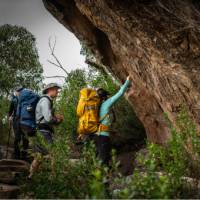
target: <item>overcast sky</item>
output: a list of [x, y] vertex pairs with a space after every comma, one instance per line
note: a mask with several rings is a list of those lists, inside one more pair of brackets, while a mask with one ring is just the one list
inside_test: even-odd
[[[80, 46], [79, 42], [75, 36], [70, 32], [51, 15], [44, 7], [42, 0], [0, 0], [0, 25], [7, 24], [18, 25], [26, 27], [36, 38], [38, 51], [40, 57], [40, 61], [43, 66], [44, 70], [44, 76], [60, 75], [64, 75], [62, 71], [48, 63], [46, 59], [51, 59], [51, 57], [48, 45], [48, 40], [52, 35], [52, 38], [56, 36], [57, 42], [55, 53], [65, 68], [69, 71], [72, 69], [85, 67], [84, 58], [80, 53]], [[62, 83], [62, 80], [58, 79], [45, 79], [44, 83], [53, 82], [57, 82]]]

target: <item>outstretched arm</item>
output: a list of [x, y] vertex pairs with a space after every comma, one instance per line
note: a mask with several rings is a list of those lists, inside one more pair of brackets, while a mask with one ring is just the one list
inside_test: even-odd
[[121, 86], [120, 90], [113, 96], [108, 99], [104, 102], [104, 106], [105, 104], [108, 110], [121, 96], [123, 96], [127, 89], [130, 83], [130, 77], [128, 76], [125, 83]]

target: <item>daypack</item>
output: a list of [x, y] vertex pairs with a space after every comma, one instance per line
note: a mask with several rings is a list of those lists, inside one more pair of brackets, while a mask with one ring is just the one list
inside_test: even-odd
[[35, 132], [33, 131], [36, 130], [36, 126], [35, 113], [36, 106], [40, 98], [38, 94], [35, 93], [31, 90], [27, 89], [23, 89], [20, 93], [19, 98], [17, 112], [17, 116], [19, 120], [19, 124], [27, 127], [30, 128], [31, 132]]
[[98, 131], [99, 123], [99, 115], [100, 99], [97, 94], [97, 92], [93, 89], [85, 88], [80, 91], [80, 95], [78, 104], [77, 109], [77, 115], [79, 118], [79, 123], [77, 131], [80, 137], [82, 135], [94, 133]]

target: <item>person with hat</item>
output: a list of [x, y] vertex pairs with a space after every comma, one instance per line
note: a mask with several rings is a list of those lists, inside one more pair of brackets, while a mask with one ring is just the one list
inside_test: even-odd
[[[17, 159], [22, 159], [22, 155], [24, 151], [28, 148], [28, 142], [27, 138], [26, 138], [21, 130], [19, 125], [19, 121], [17, 117], [17, 109], [19, 98], [19, 96], [20, 92], [25, 88], [21, 86], [20, 86], [16, 88], [11, 100], [11, 101], [8, 114], [9, 120], [9, 124], [11, 125], [12, 123], [12, 126], [14, 134], [14, 158]], [[21, 140], [22, 142], [22, 150], [21, 152], [20, 146]]]
[[43, 95], [40, 99], [37, 105], [36, 110], [36, 123], [41, 133], [44, 137], [47, 142], [49, 143], [53, 143], [53, 139], [52, 135], [53, 131], [53, 126], [58, 124], [63, 120], [63, 116], [59, 115], [54, 115], [53, 110], [53, 99], [54, 99], [58, 96], [59, 90], [61, 87], [57, 84], [55, 83], [51, 83], [47, 85], [46, 86], [43, 91]]
[[[63, 120], [63, 116], [58, 114], [59, 115], [55, 115], [53, 111], [53, 100], [58, 96], [59, 90], [61, 88], [58, 84], [54, 83], [49, 83], [51, 84], [46, 85], [44, 89], [43, 90], [43, 96], [42, 96], [37, 104], [35, 114], [36, 122], [38, 130], [38, 135], [36, 136], [38, 139], [43, 141], [44, 142], [38, 141], [36, 143], [33, 149], [34, 155], [35, 153], [34, 159], [31, 165], [30, 170], [29, 178], [31, 178], [36, 170], [37, 170], [43, 157], [44, 156], [48, 154], [48, 150], [47, 150], [46, 146], [53, 144], [53, 135], [54, 131], [53, 127], [56, 125], [60, 124]], [[46, 145], [43, 144], [45, 143]]]

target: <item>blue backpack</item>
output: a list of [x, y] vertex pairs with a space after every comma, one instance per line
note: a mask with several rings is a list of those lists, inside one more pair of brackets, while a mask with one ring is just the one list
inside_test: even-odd
[[25, 126], [31, 130], [30, 132], [34, 132], [35, 129], [36, 131], [36, 126], [35, 113], [36, 107], [38, 102], [40, 98], [40, 96], [32, 91], [32, 90], [27, 89], [23, 89], [20, 93], [19, 98], [17, 112], [17, 116], [19, 120], [19, 124]]

